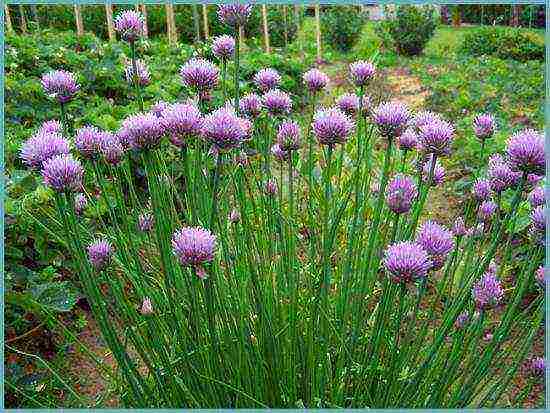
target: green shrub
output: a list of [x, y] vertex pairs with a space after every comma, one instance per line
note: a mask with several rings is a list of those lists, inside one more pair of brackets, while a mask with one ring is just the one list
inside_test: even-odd
[[384, 41], [386, 45], [394, 48], [397, 53], [411, 56], [420, 54], [434, 33], [437, 24], [436, 21], [435, 8], [432, 6], [422, 6], [405, 5], [401, 6], [397, 6], [393, 12], [389, 7], [384, 8], [387, 19], [379, 23], [377, 27], [377, 32]]
[[473, 56], [489, 55], [505, 59], [511, 59], [519, 61], [540, 60], [544, 60], [545, 50], [544, 39], [540, 36], [527, 30], [504, 27], [485, 26], [466, 34], [460, 51]]
[[330, 6], [323, 9], [321, 15], [321, 29], [324, 39], [327, 44], [331, 45], [336, 49], [344, 52], [348, 51], [355, 45], [358, 40], [367, 17], [358, 6]]

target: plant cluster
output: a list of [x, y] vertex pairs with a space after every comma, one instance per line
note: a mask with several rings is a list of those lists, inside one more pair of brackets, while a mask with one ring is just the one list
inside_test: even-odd
[[351, 50], [358, 40], [364, 25], [368, 18], [368, 14], [362, 11], [361, 7], [355, 6], [331, 6], [323, 9], [321, 16], [321, 31], [325, 42], [337, 50], [344, 52]]
[[[462, 21], [468, 23], [486, 25], [509, 25], [512, 19], [512, 5], [490, 5], [492, 4], [476, 5], [462, 5], [458, 6], [460, 10]], [[541, 5], [535, 5], [516, 6], [514, 7], [520, 7], [519, 24], [523, 27], [532, 27], [545, 28], [545, 8]]]

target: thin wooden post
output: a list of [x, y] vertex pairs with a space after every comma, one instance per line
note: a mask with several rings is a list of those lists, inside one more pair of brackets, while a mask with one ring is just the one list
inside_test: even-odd
[[296, 28], [296, 39], [298, 43], [299, 48], [302, 59], [304, 58], [303, 42], [302, 39], [301, 33], [302, 33], [300, 24], [301, 14], [301, 6], [299, 5], [295, 5], [294, 8], [294, 16]]
[[244, 27], [243, 26], [239, 26], [239, 39], [240, 39], [239, 43], [241, 51], [245, 51], [246, 50], [245, 35]]
[[320, 9], [320, 5], [316, 3], [315, 7], [315, 11], [316, 31], [317, 55], [317, 61], [320, 62], [321, 60], [322, 53], [321, 48], [321, 38]]
[[5, 18], [6, 32], [10, 34], [14, 33], [13, 32], [13, 24], [12, 26], [11, 18], [8, 5], [5, 4], [4, 7]]
[[200, 18], [198, 10], [198, 6], [195, 4], [192, 5], [193, 20], [195, 31], [195, 42], [199, 42], [201, 39]]
[[264, 45], [266, 53], [270, 53], [271, 51], [270, 46], [269, 35], [267, 19], [267, 9], [266, 5], [262, 5], [261, 7], [262, 17], [263, 27], [264, 41]]
[[174, 11], [173, 4], [171, 3], [166, 3], [166, 7], [167, 27], [169, 43], [172, 45], [176, 43], [177, 41], [177, 35], [175, 23]]
[[203, 17], [204, 33], [205, 39], [206, 41], [209, 37], [209, 33], [208, 14], [207, 5], [203, 3], [202, 8]]
[[38, 11], [36, 4], [32, 4], [30, 5], [31, 11], [31, 13], [36, 25], [36, 29], [39, 30], [40, 28], [40, 23]]
[[27, 24], [25, 15], [25, 11], [23, 5], [19, 5], [20, 14], [21, 24], [21, 29], [23, 34], [26, 34], [27, 32]]
[[148, 24], [147, 11], [146, 4], [144, 3], [142, 4], [141, 5], [141, 13], [143, 17], [143, 37], [147, 39], [148, 37]]
[[289, 46], [288, 45], [288, 31], [287, 12], [287, 7], [288, 6], [284, 5], [282, 7], [283, 16], [284, 28], [284, 33], [285, 47]]
[[80, 5], [75, 4], [74, 7], [76, 26], [77, 32], [77, 36], [83, 36], [84, 32], [81, 10]]
[[110, 41], [115, 41], [116, 39], [114, 26], [113, 17], [113, 8], [112, 4], [105, 4], [106, 18], [107, 21], [108, 35]]

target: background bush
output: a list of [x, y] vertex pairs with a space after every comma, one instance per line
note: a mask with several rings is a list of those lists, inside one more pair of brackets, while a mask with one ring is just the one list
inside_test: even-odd
[[485, 26], [468, 33], [465, 37], [461, 49], [465, 53], [475, 56], [487, 55], [494, 56], [504, 59], [513, 59], [519, 61], [540, 60], [544, 60], [545, 52], [545, 48], [544, 41], [538, 36], [532, 33], [519, 29], [504, 27]]
[[385, 8], [386, 20], [381, 21], [377, 27], [377, 31], [384, 40], [386, 45], [391, 45], [395, 49], [397, 53], [411, 56], [420, 54], [434, 33], [437, 24], [436, 19], [435, 8], [431, 6], [420, 6], [404, 5], [397, 6], [394, 12], [387, 7]]
[[361, 33], [362, 28], [369, 15], [361, 11], [361, 8], [356, 6], [332, 6], [324, 8], [321, 14], [321, 30], [325, 42], [338, 50], [345, 52], [350, 50], [356, 43]]
[[[510, 25], [512, 5], [478, 5], [459, 5], [463, 22], [475, 24], [498, 25]], [[519, 22], [522, 27], [532, 27], [545, 28], [545, 8], [541, 5], [521, 5], [520, 8]]]

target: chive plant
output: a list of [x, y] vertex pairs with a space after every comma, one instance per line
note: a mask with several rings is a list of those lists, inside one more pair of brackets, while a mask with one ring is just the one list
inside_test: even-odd
[[[273, 69], [260, 70], [254, 80], [261, 94], [239, 95], [239, 40], [225, 36], [213, 42], [225, 80], [227, 68], [235, 72], [233, 97], [223, 81], [223, 105], [214, 108], [209, 97], [217, 87], [219, 72], [214, 64], [198, 57], [186, 62], [179, 73], [191, 97], [186, 103], [156, 104], [144, 112], [135, 47], [143, 28], [140, 14], [127, 10], [117, 20], [117, 31], [131, 44], [134, 84], [141, 111], [125, 119], [116, 134], [88, 126], [77, 129], [73, 145], [67, 140], [69, 129], [63, 108], [63, 126], [49, 122], [23, 145], [21, 157], [28, 166], [41, 173], [45, 184], [54, 191], [58, 217], [44, 229], [63, 239], [75, 262], [80, 282], [106, 342], [114, 356], [124, 389], [121, 400], [126, 407], [325, 407], [382, 408], [387, 407], [460, 408], [498, 405], [528, 353], [541, 323], [544, 303], [540, 294], [526, 306], [523, 299], [536, 281], [543, 286], [544, 195], [535, 183], [544, 172], [543, 136], [535, 130], [521, 130], [509, 139], [505, 153], [489, 162], [488, 179], [476, 182], [464, 217], [457, 217], [452, 230], [422, 216], [431, 191], [445, 179], [439, 159], [452, 155], [453, 125], [431, 112], [412, 113], [402, 102], [386, 102], [372, 108], [368, 94], [376, 71], [372, 62], [360, 61], [350, 65], [350, 79], [356, 90], [339, 98], [335, 107], [316, 107], [329, 78], [317, 68], [305, 73], [303, 81], [310, 94], [311, 116], [303, 132], [293, 116], [291, 96], [279, 89], [280, 77]], [[533, 211], [527, 251], [511, 266], [507, 232], [528, 192]], [[78, 87], [72, 74], [53, 72], [43, 77], [44, 89], [62, 104], [75, 97]], [[219, 5], [218, 17], [238, 34], [250, 14], [251, 5]], [[485, 142], [496, 130], [491, 116], [485, 115], [474, 122], [475, 134]], [[146, 174], [146, 191], [136, 187], [129, 170], [131, 151]], [[99, 198], [89, 196], [84, 179], [85, 168], [102, 191]], [[179, 163], [184, 177], [177, 180], [172, 163]], [[88, 219], [86, 210], [96, 210], [98, 219]], [[105, 215], [98, 209], [102, 199], [108, 207]], [[530, 370], [541, 371], [539, 359]], [[354, 161], [344, 166], [344, 154]], [[415, 163], [406, 158], [416, 151]], [[500, 203], [502, 194], [512, 201]]]

